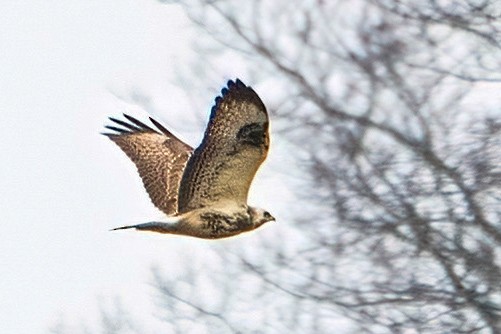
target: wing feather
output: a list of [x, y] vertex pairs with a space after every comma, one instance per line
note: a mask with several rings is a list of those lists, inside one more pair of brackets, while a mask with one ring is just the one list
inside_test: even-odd
[[123, 128], [112, 125], [105, 126], [114, 133], [103, 133], [119, 146], [135, 164], [145, 187], [154, 205], [168, 215], [174, 215], [178, 213], [178, 191], [183, 172], [187, 162], [192, 153], [193, 149], [175, 136], [156, 121], [150, 118], [153, 124], [158, 128], [159, 132], [127, 114], [123, 115], [129, 122], [124, 121], [110, 117], [111, 121]]
[[215, 100], [215, 104], [211, 111], [209, 122], [202, 142], [189, 159], [181, 181], [179, 193], [179, 212], [183, 213], [198, 208], [212, 205], [217, 202], [227, 200], [243, 204], [247, 203], [247, 197], [250, 185], [257, 170], [266, 157], [269, 145], [268, 122], [268, 116], [265, 106], [253, 89], [247, 86], [237, 79], [236, 82], [229, 81], [227, 87], [222, 89], [221, 94]]

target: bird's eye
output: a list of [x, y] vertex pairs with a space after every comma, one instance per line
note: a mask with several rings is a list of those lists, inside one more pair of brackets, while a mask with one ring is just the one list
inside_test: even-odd
[[266, 218], [270, 218], [271, 216], [271, 214], [267, 211], [264, 212], [264, 217]]

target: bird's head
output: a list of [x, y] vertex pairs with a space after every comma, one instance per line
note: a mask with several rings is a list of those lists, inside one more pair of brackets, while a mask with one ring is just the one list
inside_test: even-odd
[[267, 211], [263, 209], [259, 208], [252, 207], [248, 207], [248, 210], [255, 228], [257, 228], [266, 223], [271, 221], [275, 221], [275, 218]]

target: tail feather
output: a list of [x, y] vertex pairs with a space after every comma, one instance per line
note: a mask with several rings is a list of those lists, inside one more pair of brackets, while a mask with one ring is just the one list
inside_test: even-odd
[[148, 231], [153, 231], [163, 233], [175, 233], [178, 231], [177, 220], [176, 218], [176, 221], [168, 222], [150, 222], [141, 224], [125, 226], [114, 228], [109, 231], [111, 231], [127, 229], [129, 229], [133, 228], [137, 230]]
[[139, 225], [133, 225], [129, 226], [124, 226], [111, 229], [109, 231], [121, 230], [126, 229], [135, 228], [137, 228], [135, 227]]

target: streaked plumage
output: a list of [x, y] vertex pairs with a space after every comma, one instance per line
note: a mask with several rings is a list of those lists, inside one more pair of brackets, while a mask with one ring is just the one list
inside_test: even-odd
[[105, 127], [114, 132], [105, 134], [120, 147], [135, 164], [153, 204], [169, 216], [166, 222], [154, 222], [117, 228], [120, 229], [133, 228], [163, 233], [180, 234], [203, 238], [224, 238], [255, 229], [265, 223], [274, 219], [267, 211], [247, 206], [247, 198], [250, 185], [257, 170], [266, 157], [269, 148], [268, 117], [265, 106], [255, 92], [237, 79], [236, 82], [229, 81], [227, 87], [222, 89], [221, 95], [216, 98], [202, 143], [195, 150], [176, 137], [158, 122], [150, 118], [156, 130], [128, 115], [124, 115], [128, 122], [110, 118], [117, 125]]

